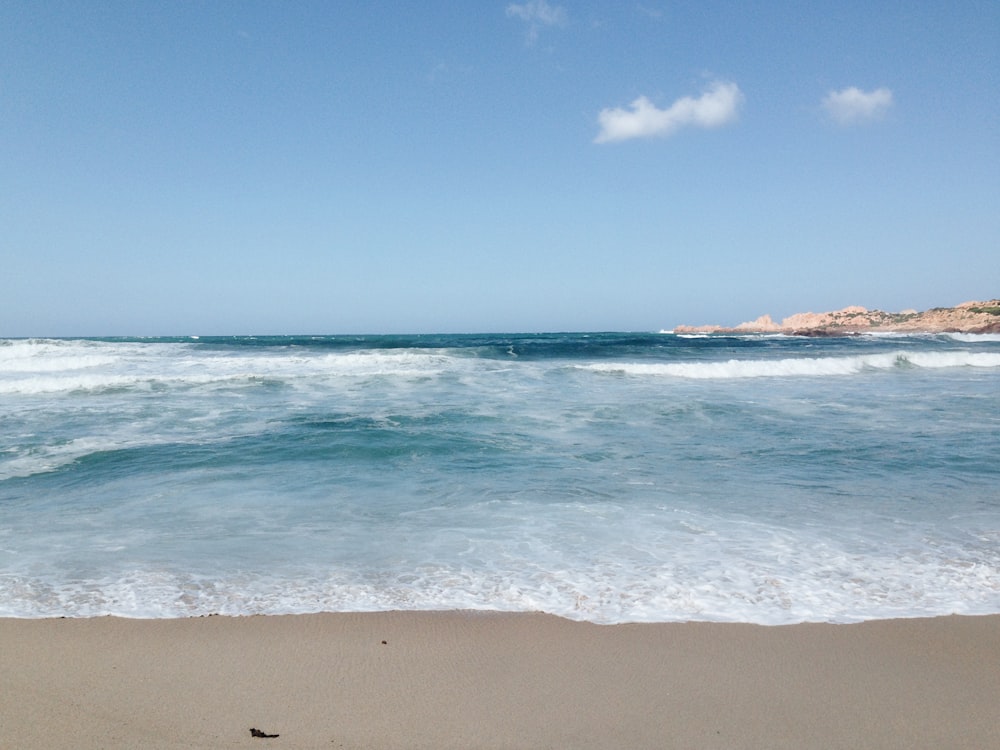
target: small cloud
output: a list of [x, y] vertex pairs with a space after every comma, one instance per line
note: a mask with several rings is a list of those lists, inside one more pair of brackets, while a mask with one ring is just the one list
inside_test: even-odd
[[568, 19], [567, 11], [561, 6], [551, 5], [545, 0], [529, 0], [522, 4], [512, 3], [506, 7], [506, 16], [524, 21], [528, 25], [527, 36], [528, 43], [532, 44], [537, 40], [540, 28], [547, 26], [564, 26]]
[[829, 115], [838, 123], [842, 125], [851, 125], [881, 119], [893, 103], [893, 96], [891, 90], [887, 88], [879, 88], [870, 92], [865, 92], [855, 87], [849, 87], [838, 91], [831, 91], [822, 101], [822, 105]]
[[601, 130], [594, 142], [601, 143], [656, 136], [668, 136], [685, 126], [708, 128], [719, 127], [736, 119], [739, 107], [744, 98], [736, 83], [716, 81], [699, 98], [685, 97], [677, 100], [668, 109], [660, 109], [643, 95], [632, 102], [629, 109], [604, 109], [597, 115]]
[[659, 21], [664, 17], [664, 13], [661, 9], [654, 7], [642, 5], [641, 4], [636, 6], [636, 10], [641, 14], [651, 19]]
[[430, 71], [425, 77], [428, 83], [434, 83], [441, 77], [449, 73], [449, 66], [443, 62], [439, 62], [433, 66]]

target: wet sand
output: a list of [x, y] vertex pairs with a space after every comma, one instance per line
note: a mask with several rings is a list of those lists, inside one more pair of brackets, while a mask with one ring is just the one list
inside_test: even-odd
[[[892, 620], [849, 625], [811, 624], [775, 627], [733, 624], [681, 623], [601, 626], [542, 615], [391, 612], [171, 620], [80, 619], [0, 620], [0, 748], [65, 748], [463, 748], [977, 748], [1000, 747], [1000, 616]], [[252, 737], [250, 728], [279, 737]]]

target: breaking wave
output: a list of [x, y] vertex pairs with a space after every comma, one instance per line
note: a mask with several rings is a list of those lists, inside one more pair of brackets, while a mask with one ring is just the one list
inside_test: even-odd
[[578, 365], [582, 369], [598, 372], [645, 376], [664, 376], [693, 379], [718, 379], [825, 376], [851, 375], [869, 371], [908, 367], [931, 369], [961, 367], [1000, 368], [1000, 353], [958, 351], [954, 352], [897, 352], [867, 355], [839, 357], [744, 360], [733, 359], [719, 362], [637, 363], [608, 362]]

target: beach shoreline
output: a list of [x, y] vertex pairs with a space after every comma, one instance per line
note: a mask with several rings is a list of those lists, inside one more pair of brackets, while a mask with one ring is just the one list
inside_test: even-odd
[[[82, 619], [0, 619], [3, 686], [0, 690], [0, 745], [23, 748], [226, 748], [249, 747], [304, 748], [682, 748], [891, 748], [1000, 746], [996, 708], [1000, 693], [1000, 615], [877, 620], [854, 624], [809, 623], [777, 626], [705, 622], [599, 625], [546, 615], [449, 611], [311, 614], [147, 620], [106, 617]], [[252, 737], [251, 728], [278, 737]]]

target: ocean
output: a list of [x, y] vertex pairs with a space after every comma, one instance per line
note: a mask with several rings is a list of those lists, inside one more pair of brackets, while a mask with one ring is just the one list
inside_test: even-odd
[[32, 618], [113, 615], [140, 618], [384, 610], [541, 611], [592, 622], [733, 621], [765, 624], [1000, 612], [1000, 335], [869, 335], [829, 339], [758, 335], [681, 336], [666, 332], [503, 335], [281, 336], [0, 340], [0, 616]]

